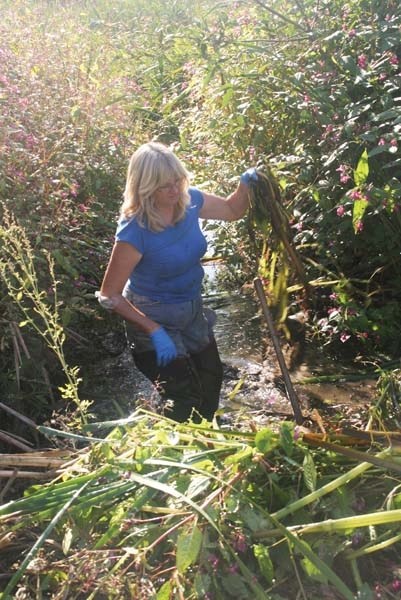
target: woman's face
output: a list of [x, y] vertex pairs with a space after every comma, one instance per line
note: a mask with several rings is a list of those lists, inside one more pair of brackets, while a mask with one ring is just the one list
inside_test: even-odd
[[162, 185], [157, 188], [154, 194], [155, 199], [157, 204], [166, 206], [167, 205], [175, 205], [178, 201], [182, 190], [182, 186], [183, 180], [179, 178], [172, 177]]

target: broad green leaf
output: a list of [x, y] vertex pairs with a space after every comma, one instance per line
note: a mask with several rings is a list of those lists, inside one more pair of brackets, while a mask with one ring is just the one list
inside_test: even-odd
[[376, 593], [371, 589], [368, 583], [363, 583], [361, 587], [358, 590], [357, 597], [356, 595], [357, 600], [375, 600], [377, 597]]
[[208, 592], [210, 588], [211, 582], [211, 577], [207, 573], [203, 573], [199, 571], [195, 574], [194, 583], [194, 587], [196, 595], [199, 600], [203, 600]]
[[271, 584], [273, 580], [274, 576], [274, 569], [272, 561], [270, 557], [269, 550], [267, 546], [261, 544], [253, 545], [253, 551], [258, 563], [261, 572], [269, 584]]
[[232, 597], [238, 600], [249, 600], [250, 596], [249, 588], [245, 584], [243, 578], [239, 574], [233, 573], [222, 577], [222, 584], [225, 591], [229, 593]]
[[266, 518], [261, 516], [257, 513], [255, 509], [245, 505], [240, 508], [241, 519], [242, 519], [246, 527], [247, 527], [252, 531], [256, 531], [267, 528], [271, 525]]
[[376, 146], [371, 150], [369, 151], [368, 156], [368, 157], [372, 157], [376, 155], [381, 154], [388, 151], [389, 146], [390, 145], [386, 144], [381, 146]]
[[195, 525], [192, 529], [186, 530], [178, 536], [177, 542], [176, 565], [179, 572], [183, 574], [187, 570], [190, 565], [194, 564], [198, 557], [203, 539], [202, 532]]
[[156, 600], [170, 600], [172, 591], [172, 584], [171, 580], [167, 580], [162, 586], [157, 593], [156, 598]]
[[317, 473], [315, 465], [311, 454], [308, 451], [305, 455], [303, 462], [303, 475], [305, 484], [308, 489], [312, 492], [316, 490]]
[[235, 452], [229, 456], [224, 460], [224, 464], [226, 465], [235, 464], [241, 462], [246, 459], [247, 459], [253, 455], [253, 451], [252, 447], [248, 446], [246, 446], [243, 450], [236, 452]]
[[355, 234], [358, 230], [358, 225], [362, 220], [365, 212], [367, 208], [368, 204], [367, 200], [363, 199], [362, 199], [354, 201], [353, 210], [352, 221]]
[[264, 428], [257, 433], [255, 437], [255, 443], [256, 447], [261, 453], [266, 454], [272, 450], [277, 447], [278, 443], [277, 435], [270, 429]]
[[294, 425], [291, 423], [283, 422], [280, 429], [280, 442], [283, 449], [287, 456], [291, 456], [293, 452], [294, 446]]
[[302, 566], [306, 574], [311, 578], [316, 581], [318, 581], [324, 584], [328, 584], [328, 579], [326, 575], [319, 569], [319, 567], [308, 558], [304, 557], [301, 561]]
[[222, 108], [226, 107], [232, 99], [234, 90], [233, 89], [232, 87], [229, 87], [227, 91], [225, 93], [222, 99]]
[[359, 159], [356, 169], [354, 171], [354, 181], [356, 186], [359, 187], [363, 185], [366, 181], [369, 174], [369, 170], [368, 155], [366, 148]]

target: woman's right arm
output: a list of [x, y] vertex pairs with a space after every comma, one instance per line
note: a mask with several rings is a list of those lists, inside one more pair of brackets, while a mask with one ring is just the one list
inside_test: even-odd
[[139, 310], [122, 295], [123, 290], [130, 275], [140, 261], [142, 254], [128, 242], [115, 242], [112, 252], [101, 287], [99, 296], [99, 300], [102, 305], [108, 307], [127, 321], [131, 323], [139, 329], [150, 335], [161, 326], [149, 318]]

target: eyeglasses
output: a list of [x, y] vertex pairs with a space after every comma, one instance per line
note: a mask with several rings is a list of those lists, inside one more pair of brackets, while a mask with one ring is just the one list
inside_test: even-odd
[[170, 182], [158, 187], [157, 190], [160, 191], [173, 191], [176, 187], [176, 189], [180, 189], [183, 180], [181, 178], [177, 178], [174, 182]]

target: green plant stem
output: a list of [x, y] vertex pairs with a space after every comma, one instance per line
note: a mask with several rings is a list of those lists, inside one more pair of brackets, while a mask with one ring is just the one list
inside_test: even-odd
[[351, 551], [347, 551], [345, 555], [348, 559], [352, 560], [388, 548], [392, 545], [400, 541], [401, 541], [401, 533], [400, 533], [377, 544], [370, 546], [366, 546], [357, 550]]
[[[371, 463], [363, 462], [346, 473], [311, 493], [303, 497], [281, 509], [272, 515], [273, 518], [280, 520], [294, 513], [298, 510], [318, 500], [327, 494], [357, 478], [367, 470], [373, 466]], [[388, 456], [390, 449], [386, 449], [375, 456], [380, 457]]]
[[15, 574], [13, 576], [7, 585], [4, 591], [0, 596], [1, 600], [12, 600], [10, 594], [25, 572], [29, 564], [34, 558], [51, 532], [69, 508], [84, 490], [90, 482], [87, 482], [76, 491], [70, 499], [54, 517], [28, 553]]

